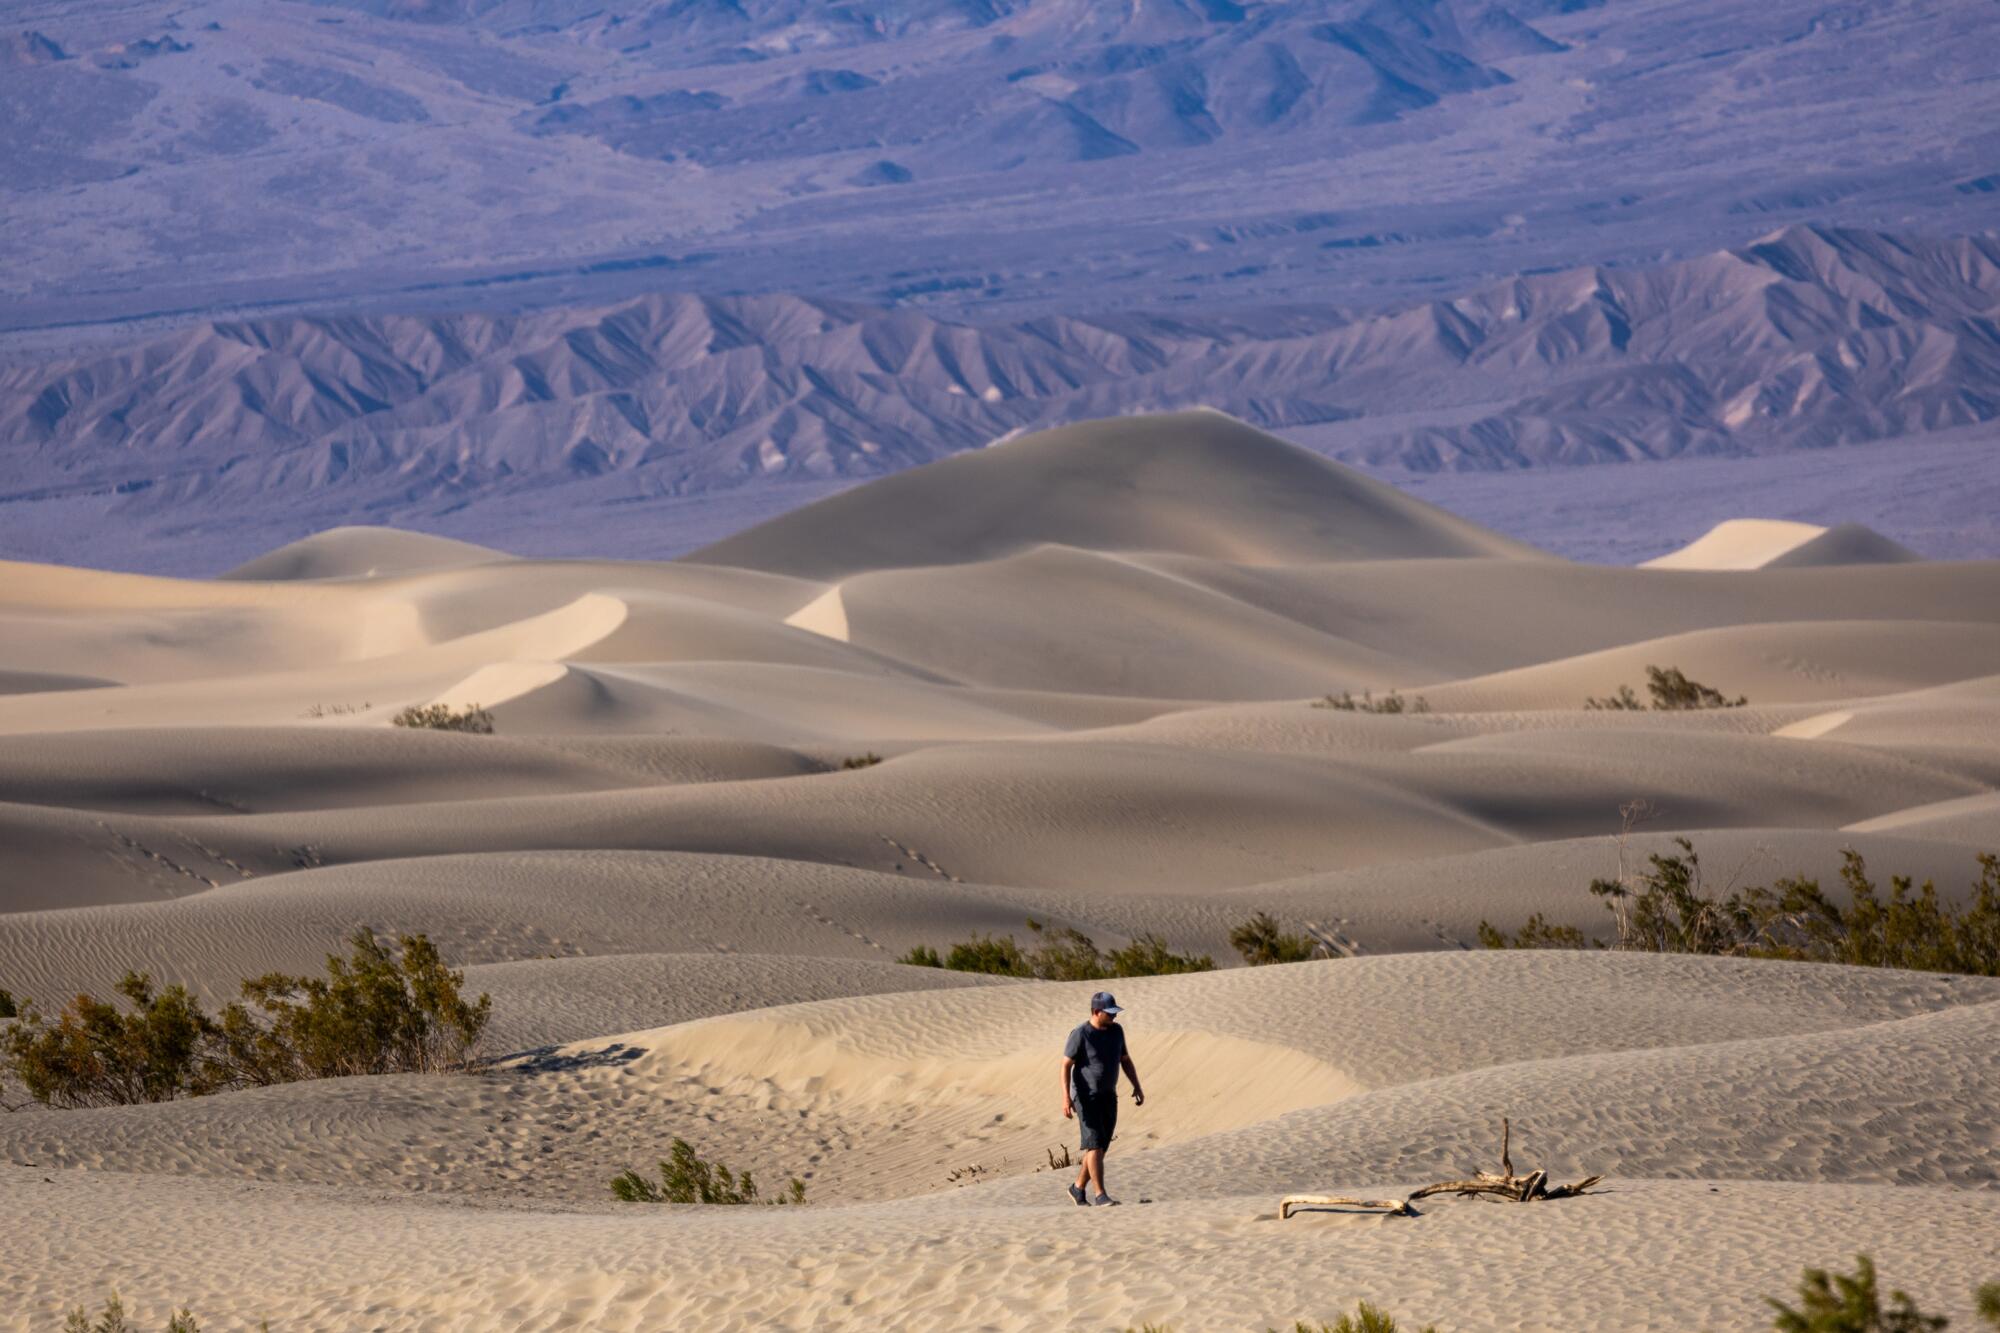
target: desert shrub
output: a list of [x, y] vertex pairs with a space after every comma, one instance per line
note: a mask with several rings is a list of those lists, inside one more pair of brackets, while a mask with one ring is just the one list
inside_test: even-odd
[[1423, 714], [1431, 711], [1427, 698], [1420, 695], [1407, 701], [1394, 690], [1377, 701], [1369, 691], [1365, 691], [1358, 700], [1345, 690], [1338, 696], [1328, 694], [1311, 704], [1315, 708], [1389, 715], [1408, 713]]
[[856, 770], [863, 769], [877, 765], [883, 762], [883, 757], [871, 751], [861, 755], [849, 757], [842, 761], [841, 769], [846, 770]]
[[1478, 937], [1482, 947], [1492, 949], [1584, 949], [1591, 943], [1580, 929], [1572, 926], [1559, 926], [1549, 922], [1539, 912], [1531, 916], [1515, 935], [1510, 937], [1482, 919], [1478, 929]]
[[401, 936], [394, 952], [365, 929], [352, 936], [350, 957], [328, 956], [326, 977], [294, 977], [276, 973], [241, 983], [245, 1001], [230, 1003], [217, 1018], [209, 1016], [186, 989], [177, 985], [156, 992], [149, 975], [129, 972], [117, 988], [128, 1008], [79, 994], [52, 1020], [29, 1007], [0, 1034], [0, 1056], [8, 1073], [42, 1104], [68, 1109], [162, 1101], [242, 1087], [344, 1075], [458, 1070], [471, 1066], [490, 1011], [489, 996], [468, 1004], [461, 996], [464, 973], [447, 968], [426, 935]]
[[1319, 946], [1309, 937], [1284, 932], [1278, 922], [1267, 913], [1260, 911], [1231, 931], [1229, 941], [1247, 965], [1257, 966], [1310, 960], [1320, 955]]
[[[1796, 876], [1719, 895], [1708, 892], [1703, 883], [1700, 858], [1686, 838], [1677, 838], [1678, 854], [1648, 856], [1650, 868], [1627, 881], [1594, 879], [1589, 888], [1614, 915], [1614, 948], [1636, 951], [1777, 958], [2000, 977], [2000, 855], [1978, 855], [1980, 873], [1962, 910], [1943, 903], [1931, 881], [1916, 889], [1908, 876], [1893, 877], [1886, 897], [1869, 875], [1862, 855], [1845, 850], [1841, 875], [1851, 902], [1845, 909], [1828, 897], [1814, 878]], [[1552, 926], [1537, 913], [1513, 938], [1482, 921], [1479, 936], [1485, 947], [1581, 948], [1587, 941], [1577, 928]]]
[[1982, 1284], [1975, 1293], [1975, 1306], [1981, 1320], [1993, 1328], [2000, 1331], [2000, 1281]]
[[1027, 974], [1043, 980], [1064, 981], [1095, 980], [1118, 974], [1089, 937], [1070, 927], [1049, 928], [1030, 918], [1026, 923], [1034, 942], [1034, 947], [1026, 956]]
[[9, 1019], [17, 1017], [19, 1012], [13, 995], [4, 988], [0, 988], [0, 1019]]
[[189, 992], [178, 984], [156, 992], [148, 974], [128, 972], [116, 989], [130, 1007], [126, 1010], [87, 994], [78, 994], [51, 1020], [30, 1005], [0, 1036], [0, 1056], [4, 1056], [8, 1072], [40, 1103], [67, 1109], [165, 1101], [202, 1091], [202, 1057], [216, 1029]]
[[492, 714], [477, 704], [470, 704], [462, 709], [454, 709], [442, 702], [428, 705], [413, 705], [398, 712], [392, 719], [393, 725], [406, 728], [428, 729], [478, 734], [493, 734], [495, 729]]
[[751, 1172], [734, 1173], [725, 1165], [701, 1158], [686, 1140], [673, 1139], [669, 1158], [659, 1163], [659, 1182], [628, 1169], [610, 1182], [614, 1196], [624, 1202], [735, 1205], [758, 1203], [802, 1205], [805, 1201], [805, 1184], [793, 1177], [784, 1193], [774, 1199], [760, 1199]]
[[271, 974], [242, 983], [244, 1001], [227, 1006], [220, 1021], [219, 1073], [230, 1084], [263, 1085], [312, 1078], [403, 1072], [437, 1072], [461, 1069], [473, 1063], [490, 1011], [490, 996], [469, 1004], [461, 995], [464, 972], [450, 970], [426, 935], [402, 936], [394, 953], [365, 928], [351, 936], [349, 958], [328, 955], [325, 978]]
[[1213, 959], [1206, 955], [1174, 953], [1160, 937], [1146, 932], [1123, 947], [1106, 955], [1113, 977], [1132, 977], [1197, 973], [1214, 970]]
[[[1291, 1333], [1398, 1333], [1401, 1327], [1392, 1316], [1368, 1302], [1362, 1300], [1353, 1313], [1343, 1314], [1334, 1322], [1309, 1323], [1302, 1320], [1295, 1322]], [[1435, 1326], [1427, 1326], [1418, 1333], [1437, 1333]]]
[[[1645, 669], [1652, 710], [1681, 711], [1740, 707], [1747, 704], [1747, 695], [1729, 699], [1717, 690], [1688, 678], [1679, 668], [1648, 665]], [[1613, 695], [1586, 699], [1585, 709], [1617, 711], [1641, 710], [1643, 706], [1629, 685], [1621, 685]]]
[[1890, 1292], [1888, 1310], [1883, 1308], [1873, 1263], [1868, 1255], [1859, 1255], [1853, 1276], [1812, 1268], [1806, 1269], [1799, 1283], [1799, 1307], [1793, 1307], [1775, 1298], [1765, 1298], [1776, 1312], [1772, 1327], [1782, 1333], [1915, 1333], [1946, 1328], [1948, 1318], [1920, 1313], [1907, 1294], [1897, 1289]]
[[[63, 1326], [64, 1333], [136, 1333], [126, 1317], [122, 1301], [114, 1294], [108, 1298], [102, 1311], [95, 1321], [91, 1319], [85, 1307], [79, 1305], [69, 1313]], [[188, 1309], [183, 1308], [170, 1315], [164, 1333], [200, 1333], [200, 1326]]]
[[982, 933], [952, 946], [941, 956], [929, 946], [917, 946], [898, 961], [919, 966], [939, 966], [947, 970], [1057, 981], [1092, 980], [1211, 971], [1215, 966], [1210, 956], [1175, 953], [1161, 938], [1148, 933], [1107, 954], [1099, 949], [1089, 937], [1069, 927], [1049, 927], [1031, 919], [1027, 920], [1033, 946], [1025, 951], [1012, 935], [996, 938]]
[[1028, 961], [1011, 935], [997, 940], [985, 935], [976, 935], [963, 942], [950, 946], [941, 965], [948, 970], [995, 975], [1032, 976]]

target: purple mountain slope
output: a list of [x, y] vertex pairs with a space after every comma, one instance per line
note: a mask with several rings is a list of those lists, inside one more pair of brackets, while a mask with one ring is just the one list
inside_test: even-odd
[[1965, 235], [2000, 223], [1989, 181], [2000, 167], [2000, 93], [1987, 0], [1908, 0], [1877, 6], [1768, 6], [1741, 0], [1616, 0], [1595, 6], [1532, 0], [903, 0], [569, 3], [565, 0], [208, 0], [204, 3], [44, 1], [11, 45], [0, 102], [0, 185], [10, 223], [0, 238], [0, 327], [62, 339], [95, 322], [284, 307], [406, 309], [609, 303], [645, 291], [792, 291], [860, 300], [1057, 312], [1304, 301], [1378, 307], [1467, 290], [1501, 274], [1709, 253], [1793, 221]]
[[2000, 416], [2000, 237], [1918, 241], [1875, 233], [1794, 228], [1737, 251], [1645, 268], [1582, 269], [1516, 279], [1385, 314], [1298, 310], [1232, 320], [1158, 316], [967, 323], [795, 296], [642, 298], [613, 307], [503, 315], [288, 317], [194, 325], [137, 344], [0, 370], [0, 436], [14, 497], [112, 489], [134, 492], [134, 507], [240, 502], [278, 488], [330, 513], [436, 506], [467, 488], [541, 486], [617, 472], [653, 493], [711, 492], [769, 476], [825, 479], [877, 475], [1026, 429], [1094, 417], [1206, 403], [1263, 426], [1321, 425], [1322, 448], [1348, 460], [1429, 472], [1745, 453], [1860, 442], [1978, 424]]
[[1979, 429], [2000, 410], [2000, 85], [1987, 0], [1802, 9], [1729, 0], [840, 0], [206, 0], [42, 1], [0, 49], [0, 549], [20, 555], [108, 559], [89, 525], [114, 519], [132, 561], [211, 569], [319, 526], [401, 523], [504, 544], [510, 530], [561, 532], [569, 515], [705, 505], [701, 534], [634, 541], [648, 555], [718, 535], [709, 524], [1022, 432], [1084, 418], [1207, 404], [1381, 472], [1440, 478], [1588, 463], [1745, 457]]

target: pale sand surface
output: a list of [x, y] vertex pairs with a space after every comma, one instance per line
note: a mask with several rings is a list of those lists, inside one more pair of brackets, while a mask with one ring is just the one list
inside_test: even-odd
[[[1512, 929], [1534, 912], [1602, 937], [1610, 918], [1585, 886], [1691, 838], [1714, 888], [1807, 873], [1834, 887], [1845, 849], [1962, 900], [2000, 826], [2000, 563], [1928, 564], [1859, 529], [1731, 523], [1647, 570], [1559, 562], [1207, 412], [1053, 431], [854, 489], [675, 563], [528, 561], [440, 539], [358, 528], [312, 537], [209, 583], [10, 564], [0, 568], [0, 985], [50, 1004], [140, 967], [220, 1003], [245, 975], [313, 969], [357, 927], [428, 933], [495, 1003], [485, 1075], [332, 1080], [151, 1106], [0, 1114], [0, 1268], [0, 1328], [36, 1328], [116, 1287], [148, 1325], [185, 1301], [213, 1328], [1082, 1328], [1251, 1328], [1333, 1316], [1363, 1297], [1446, 1329], [1758, 1327], [1761, 1297], [1863, 1250], [1924, 1305], [1963, 1317], [1974, 1284], [2000, 1277], [2000, 981], [1755, 961], [1474, 949], [1481, 921]], [[1116, 982], [1150, 1098], [1121, 1121], [1113, 1213], [1075, 1211], [1046, 1162], [1075, 1132], [1055, 1114], [1054, 1054], [1092, 989], [899, 966], [909, 948], [1025, 930], [1030, 917], [1117, 947], [1147, 932], [1215, 957], [1223, 972]], [[1385, 1193], [1493, 1162], [1499, 1117], [1514, 1118], [1516, 1162], [1612, 1177], [1601, 1196], [1527, 1208], [1446, 1200], [1414, 1219], [1274, 1214], [1287, 1190]], [[808, 1180], [805, 1210], [636, 1208], [609, 1200], [610, 1176], [657, 1159], [676, 1135], [766, 1181]], [[1583, 710], [1651, 665], [1677, 666], [1750, 706], [1688, 715]], [[1326, 931], [1357, 958], [1239, 969], [1227, 935], [1255, 910]], [[496, 736], [391, 728], [398, 708], [437, 701], [490, 707]], [[1320, 695], [1397, 690], [1431, 710], [1391, 717], [1308, 706]], [[1637, 799], [1653, 814], [1621, 836], [1619, 805]]]

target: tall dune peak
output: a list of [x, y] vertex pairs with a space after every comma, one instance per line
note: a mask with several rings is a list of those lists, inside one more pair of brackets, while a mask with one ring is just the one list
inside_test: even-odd
[[688, 560], [832, 579], [872, 569], [968, 563], [1050, 544], [1107, 552], [1171, 553], [1255, 565], [1422, 558], [1539, 558], [1543, 553], [1436, 508], [1349, 468], [1216, 411], [1201, 409], [1073, 424], [1027, 435], [873, 481], [696, 551]]
[[487, 547], [425, 533], [376, 526], [344, 526], [332, 528], [272, 550], [221, 575], [223, 579], [242, 581], [297, 581], [343, 579], [430, 572], [496, 562], [510, 558], [503, 553]]

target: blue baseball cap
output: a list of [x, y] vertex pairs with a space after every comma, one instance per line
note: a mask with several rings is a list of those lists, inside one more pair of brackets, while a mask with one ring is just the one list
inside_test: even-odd
[[1091, 999], [1091, 1012], [1095, 1013], [1101, 1011], [1116, 1015], [1122, 1013], [1122, 1009], [1116, 1002], [1114, 997], [1110, 992], [1100, 991], [1094, 994]]

